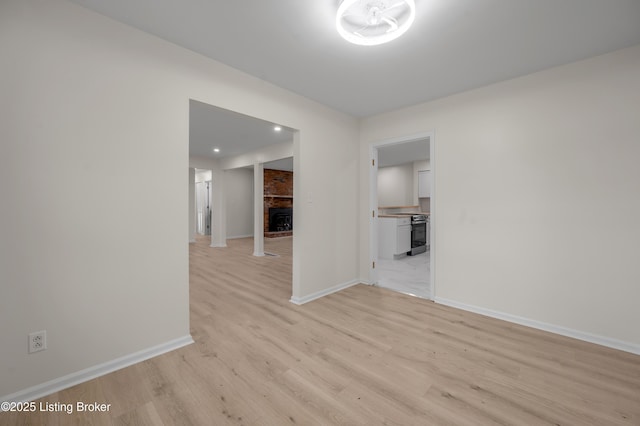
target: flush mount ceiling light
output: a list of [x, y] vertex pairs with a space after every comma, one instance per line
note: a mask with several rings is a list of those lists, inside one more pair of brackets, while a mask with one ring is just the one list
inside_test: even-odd
[[279, 132], [283, 129], [280, 128], [282, 127], [277, 125], [273, 127], [274, 131]]
[[220, 149], [218, 148], [213, 148], [213, 150], [215, 153], [219, 153], [220, 151]]
[[415, 19], [415, 0], [343, 0], [338, 9], [336, 20], [336, 27], [339, 34], [348, 41], [355, 44], [368, 46], [386, 43], [399, 37], [407, 31]]

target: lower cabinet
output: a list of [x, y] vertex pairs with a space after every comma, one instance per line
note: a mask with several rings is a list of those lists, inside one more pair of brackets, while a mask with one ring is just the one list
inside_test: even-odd
[[378, 236], [378, 257], [385, 259], [392, 259], [396, 256], [404, 254], [411, 250], [411, 219], [408, 217], [399, 218], [379, 217], [378, 222], [379, 229]]

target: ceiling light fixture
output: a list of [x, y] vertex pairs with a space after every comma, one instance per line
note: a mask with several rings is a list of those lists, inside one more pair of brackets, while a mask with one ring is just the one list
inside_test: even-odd
[[389, 42], [399, 37], [406, 32], [415, 20], [415, 0], [343, 0], [338, 9], [336, 20], [336, 27], [339, 34], [348, 41], [355, 44], [368, 46], [377, 45]]
[[274, 131], [279, 132], [281, 131], [281, 127], [279, 126], [274, 126]]
[[218, 148], [213, 148], [213, 150], [215, 153], [219, 153], [220, 151], [220, 149]]

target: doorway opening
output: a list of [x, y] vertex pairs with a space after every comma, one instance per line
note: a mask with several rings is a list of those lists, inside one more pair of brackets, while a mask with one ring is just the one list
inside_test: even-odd
[[[289, 219], [281, 218], [282, 227], [288, 226], [289, 238], [268, 238], [265, 245], [264, 215], [266, 200], [286, 198], [293, 210], [294, 189], [292, 177], [289, 192], [285, 194], [267, 195], [263, 173], [267, 171], [285, 170], [293, 176], [294, 170], [294, 144], [299, 143], [298, 131], [284, 126], [194, 100], [189, 101], [189, 165], [195, 178], [195, 184], [190, 177], [189, 215], [194, 224], [193, 228], [192, 264], [208, 268], [224, 257], [224, 262], [220, 264], [221, 270], [212, 271], [201, 278], [216, 286], [222, 270], [236, 268], [239, 274], [262, 268], [256, 275], [271, 275], [275, 278], [273, 282], [264, 284], [276, 286], [281, 291], [288, 289], [288, 299], [293, 293], [293, 250], [292, 221], [293, 211], [289, 215]], [[278, 254], [278, 261], [258, 261], [254, 258], [265, 256], [266, 252]], [[211, 259], [201, 265], [198, 260]]]
[[211, 194], [212, 185], [211, 174], [211, 170], [195, 169], [195, 189], [196, 211], [196, 232], [200, 235], [211, 235], [212, 204], [211, 203], [212, 199]]
[[433, 187], [434, 159], [434, 136], [432, 132], [412, 136], [380, 141], [371, 144], [370, 151], [371, 156], [370, 195], [372, 215], [370, 217], [370, 255], [371, 259], [370, 278], [371, 284], [418, 297], [433, 300], [435, 293], [434, 267], [434, 212], [435, 200]]

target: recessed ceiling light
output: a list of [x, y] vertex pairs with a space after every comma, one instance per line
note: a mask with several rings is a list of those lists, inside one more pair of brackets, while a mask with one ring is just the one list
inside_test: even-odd
[[278, 132], [281, 131], [281, 127], [276, 125], [275, 127], [274, 125], [274, 131]]
[[219, 148], [215, 148], [212, 150], [216, 153], [219, 153], [220, 151], [220, 149]]
[[415, 0], [343, 0], [338, 9], [336, 17], [336, 29], [341, 36], [348, 41], [355, 44], [369, 46], [382, 44], [394, 40], [406, 32], [415, 20]]

